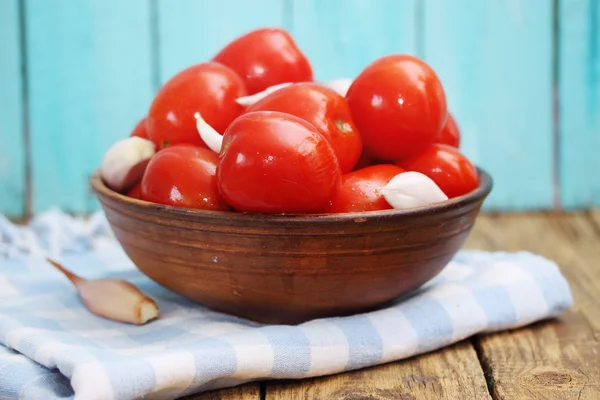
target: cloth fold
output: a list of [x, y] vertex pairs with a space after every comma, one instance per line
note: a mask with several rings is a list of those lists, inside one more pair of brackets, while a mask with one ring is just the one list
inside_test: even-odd
[[[294, 326], [265, 325], [213, 311], [184, 299], [151, 281], [137, 270], [114, 239], [101, 212], [90, 219], [78, 219], [54, 210], [40, 216], [26, 227], [18, 227], [0, 218], [0, 399], [130, 399], [134, 398], [167, 399], [263, 379], [303, 378], [343, 372], [406, 358], [440, 348], [477, 334], [517, 328], [540, 320], [557, 316], [572, 305], [572, 297], [568, 284], [555, 263], [526, 251], [514, 253], [473, 251], [460, 251], [442, 273], [408, 297], [378, 310], [353, 316], [321, 319]], [[161, 318], [143, 327], [121, 324], [95, 317], [83, 307], [70, 283], [43, 260], [43, 254], [57, 257], [66, 267], [88, 278], [109, 277], [127, 279], [155, 299], [161, 311]]]

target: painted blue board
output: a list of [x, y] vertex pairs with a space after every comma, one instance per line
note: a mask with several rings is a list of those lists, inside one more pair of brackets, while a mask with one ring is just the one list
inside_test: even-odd
[[418, 54], [418, 32], [419, 18], [417, 0], [380, 0], [376, 1], [366, 0], [293, 0], [290, 28], [299, 45], [311, 60], [316, 80], [328, 80], [338, 78], [355, 78], [362, 69], [379, 57], [393, 53]]
[[[98, 207], [87, 186], [87, 176], [99, 163], [104, 150], [118, 138], [126, 136], [145, 111], [158, 84], [190, 64], [208, 59], [232, 38], [254, 28], [267, 25], [288, 27], [312, 63], [318, 80], [355, 75], [376, 57], [397, 51], [423, 55], [439, 73], [446, 88], [450, 105], [463, 131], [463, 152], [492, 173], [496, 186], [485, 208], [508, 210], [553, 207], [553, 191], [560, 182], [560, 198], [567, 209], [600, 204], [600, 180], [595, 173], [600, 167], [600, 158], [595, 155], [600, 146], [600, 27], [600, 6], [596, 0], [559, 0], [558, 151], [558, 182], [553, 180], [553, 166], [552, 63], [552, 2], [498, 0], [485, 2], [429, 0], [378, 0], [261, 0], [252, 2], [199, 0], [68, 1], [25, 0], [27, 75], [35, 212], [55, 205], [76, 212], [87, 212]], [[19, 0], [0, 1], [0, 212], [14, 216], [22, 215], [26, 196], [22, 82], [19, 25]]]
[[519, 210], [549, 208], [553, 206], [554, 190], [553, 161], [553, 22], [552, 1], [523, 1], [505, 0], [483, 1], [459, 0], [452, 1], [424, 0], [424, 57], [438, 73], [445, 87], [450, 109], [455, 115], [463, 134], [462, 151], [493, 176], [495, 187], [484, 205], [487, 210]]
[[23, 122], [23, 104], [22, 89], [20, 32], [18, 0], [1, 0], [0, 5], [0, 213], [15, 217], [21, 217], [25, 214], [26, 194], [25, 157]]
[[105, 150], [118, 139], [128, 136], [136, 123], [146, 112], [153, 94], [151, 54], [151, 16], [149, 2], [145, 0], [99, 0], [81, 1], [59, 0], [26, 0], [26, 12], [28, 73], [34, 206], [36, 212], [56, 206], [72, 212], [85, 213], [97, 208], [97, 201], [89, 189], [88, 178], [91, 172], [98, 167]]
[[559, 97], [560, 178], [562, 207], [566, 209], [583, 208], [600, 205], [600, 37], [600, 2], [596, 0], [561, 0], [559, 11]]
[[250, 1], [228, 0], [180, 0], [176, 1], [168, 0], [158, 0], [158, 40], [160, 81], [163, 83], [181, 70], [197, 63], [209, 61], [218, 51], [230, 41], [239, 36], [259, 27], [270, 26], [283, 27], [287, 0], [254, 0]]

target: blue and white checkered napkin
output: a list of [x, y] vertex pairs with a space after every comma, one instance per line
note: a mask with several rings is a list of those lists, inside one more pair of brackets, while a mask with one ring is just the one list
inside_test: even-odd
[[[478, 333], [514, 328], [560, 314], [572, 304], [569, 286], [554, 263], [529, 253], [494, 253], [467, 251], [459, 253], [444, 272], [411, 296], [387, 308], [355, 316], [317, 320], [295, 326], [263, 325], [212, 311], [194, 304], [158, 286], [137, 271], [111, 236], [102, 213], [88, 221], [81, 221], [53, 211], [42, 215], [26, 227], [18, 227], [0, 219], [0, 344], [0, 392], [1, 399], [127, 399], [134, 398], [169, 399], [197, 392], [236, 385], [253, 380], [275, 378], [302, 378], [346, 371], [409, 357], [445, 346]], [[82, 307], [74, 290], [64, 277], [43, 261], [42, 254], [53, 255], [75, 272], [90, 278], [110, 276], [129, 280], [156, 299], [162, 314], [160, 319], [141, 327], [115, 323], [91, 315]]]

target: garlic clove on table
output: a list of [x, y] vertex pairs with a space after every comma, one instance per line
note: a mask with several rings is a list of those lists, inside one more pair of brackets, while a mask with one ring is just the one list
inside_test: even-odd
[[159, 310], [154, 300], [143, 293], [137, 287], [126, 281], [113, 279], [86, 280], [73, 273], [54, 260], [47, 259], [47, 261], [66, 276], [74, 285], [85, 307], [94, 314], [103, 318], [119, 322], [142, 325], [159, 317]]

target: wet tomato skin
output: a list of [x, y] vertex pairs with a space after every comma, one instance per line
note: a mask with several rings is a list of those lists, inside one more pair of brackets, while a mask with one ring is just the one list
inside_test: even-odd
[[186, 143], [201, 146], [205, 146], [198, 133], [196, 127], [195, 113], [199, 112], [205, 121], [218, 131], [222, 133], [233, 120], [243, 112], [243, 107], [236, 103], [236, 99], [247, 94], [243, 81], [234, 71], [223, 65], [213, 62], [207, 62], [193, 65], [179, 72], [165, 83], [157, 93], [150, 107], [147, 118], [148, 136], [160, 149], [173, 144]]
[[147, 128], [147, 118], [143, 117], [136, 125], [133, 130], [130, 134], [130, 137], [138, 137], [149, 140]]
[[298, 47], [291, 35], [286, 30], [279, 28], [262, 28], [250, 32], [235, 39], [229, 43], [214, 56], [213, 60], [231, 68], [243, 79], [249, 94], [254, 94], [276, 84], [291, 82], [313, 81], [313, 75], [312, 68], [307, 58]]
[[350, 108], [353, 120], [361, 134], [364, 146], [374, 158], [385, 160], [396, 160], [414, 155], [426, 149], [438, 135], [446, 119], [447, 109], [445, 93], [442, 84], [433, 69], [423, 61], [413, 56], [401, 54], [394, 54], [379, 58], [365, 68], [353, 82], [345, 96]]
[[135, 185], [127, 192], [127, 196], [133, 198], [137, 199], [141, 199], [141, 181]]
[[141, 199], [146, 201], [180, 207], [210, 210], [231, 210], [227, 204], [221, 197], [218, 191], [216, 172], [218, 161], [218, 155], [209, 149], [189, 144], [179, 144], [171, 146], [156, 153], [147, 165], [141, 184]]
[[363, 149], [361, 137], [351, 117], [349, 108], [344, 98], [336, 92], [331, 89], [319, 84], [310, 82], [303, 82], [290, 85], [270, 94], [247, 109], [247, 112], [260, 111], [279, 111], [297, 116], [313, 124], [331, 144], [337, 156], [342, 172], [350, 172], [359, 160]]
[[423, 152], [410, 158], [399, 161], [397, 164], [408, 171], [414, 171], [422, 173], [432, 179], [449, 198], [456, 197], [470, 192], [478, 187], [479, 183], [479, 177], [478, 172], [474, 164], [456, 148], [445, 144], [435, 143]]
[[328, 212], [332, 213], [361, 212], [392, 209], [379, 190], [386, 185], [395, 176], [405, 171], [404, 169], [392, 164], [379, 164], [370, 166], [345, 174], [342, 178], [341, 184], [329, 207]]
[[341, 177], [341, 171], [335, 154], [330, 144], [312, 124], [296, 116], [280, 112], [264, 111], [257, 111], [242, 115], [233, 122], [224, 134], [218, 169], [218, 180], [219, 190], [225, 201], [238, 211], [262, 213], [316, 213], [325, 211], [339, 184]]
[[460, 130], [457, 123], [452, 114], [448, 113], [446, 122], [443, 127], [436, 139], [435, 142], [449, 145], [453, 147], [460, 148], [461, 136]]

